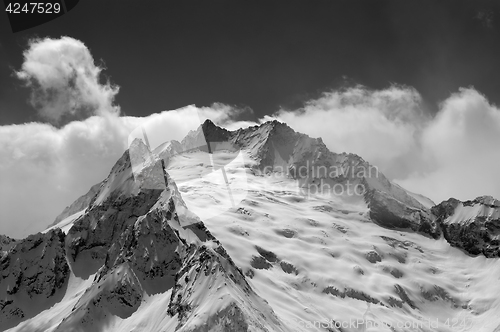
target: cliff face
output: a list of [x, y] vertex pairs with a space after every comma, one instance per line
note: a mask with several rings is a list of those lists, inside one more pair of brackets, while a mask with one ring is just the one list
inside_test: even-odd
[[415, 207], [403, 203], [383, 192], [375, 190], [371, 190], [365, 195], [370, 211], [370, 216], [373, 221], [381, 226], [393, 229], [408, 229], [425, 234], [437, 239], [441, 234], [441, 229], [434, 215], [428, 209]]
[[39, 310], [48, 308], [53, 304], [60, 300], [69, 277], [70, 271], [66, 258], [64, 246], [65, 234], [60, 230], [53, 230], [45, 234], [39, 233], [22, 240], [11, 242], [10, 248], [3, 252], [0, 261], [0, 330], [4, 329], [15, 325], [27, 318], [34, 316]]
[[431, 209], [437, 217], [443, 231], [444, 236], [448, 242], [454, 246], [461, 248], [474, 255], [482, 254], [488, 257], [500, 257], [500, 201], [497, 200], [490, 196], [482, 196], [470, 201], [461, 202], [455, 199], [451, 199], [443, 202]]

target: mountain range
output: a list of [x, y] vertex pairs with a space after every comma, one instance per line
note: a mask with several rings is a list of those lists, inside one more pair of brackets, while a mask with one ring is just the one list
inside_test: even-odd
[[378, 331], [500, 331], [499, 309], [500, 201], [486, 195], [464, 202], [452, 198], [438, 204], [423, 196], [406, 190], [388, 179], [375, 167], [356, 154], [331, 152], [322, 140], [296, 132], [284, 123], [272, 121], [256, 126], [229, 131], [208, 120], [181, 141], [156, 142], [152, 147], [148, 138], [157, 137], [143, 128], [143, 139], [135, 138], [106, 178], [64, 210], [47, 230], [24, 239], [0, 238], [0, 330], [19, 331]]

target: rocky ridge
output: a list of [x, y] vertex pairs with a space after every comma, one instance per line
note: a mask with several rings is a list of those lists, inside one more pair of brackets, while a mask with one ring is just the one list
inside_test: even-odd
[[[200, 331], [210, 330], [233, 331], [236, 325], [238, 331], [285, 331], [273, 311], [253, 290], [220, 243], [206, 228], [201, 221], [187, 209], [175, 184], [166, 171], [162, 160], [153, 161], [140, 171], [140, 177], [134, 177], [128, 151], [127, 150], [92, 196], [84, 213], [73, 221], [67, 234], [57, 228], [31, 236], [6, 249], [0, 262], [1, 275], [0, 288], [2, 327], [8, 328], [36, 315], [62, 299], [69, 278], [94, 279], [83, 294], [76, 295], [76, 303], [60, 322], [53, 321], [51, 331], [96, 331], [105, 326], [112, 330], [118, 319], [126, 319], [136, 313], [147, 298], [162, 295], [168, 299], [168, 307], [157, 320], [167, 322], [177, 331]], [[40, 306], [23, 299], [40, 299]], [[45, 327], [36, 327], [32, 331], [46, 331]], [[4, 239], [5, 246], [10, 242]]]
[[69, 277], [70, 269], [66, 259], [64, 241], [66, 236], [61, 230], [57, 229], [44, 234], [40, 233], [30, 236], [23, 240], [11, 242], [9, 249], [3, 252], [0, 261], [0, 326], [1, 330], [17, 324], [21, 321], [35, 315], [39, 307], [53, 304], [60, 300]]
[[[355, 196], [366, 202], [372, 221], [383, 227], [413, 231], [438, 239], [443, 233], [443, 228], [450, 230], [445, 235], [445, 239], [451, 239], [450, 233], [460, 232], [467, 233], [461, 226], [448, 226], [437, 220], [443, 219], [438, 206], [430, 208], [432, 202], [424, 197], [425, 201], [430, 203], [425, 205], [411, 193], [387, 179], [383, 173], [356, 154], [331, 152], [320, 138], [312, 138], [304, 134], [298, 133], [284, 123], [275, 120], [266, 122], [261, 125], [230, 131], [216, 125], [208, 119], [198, 128], [190, 132], [181, 142], [175, 141], [166, 142], [155, 148], [154, 152], [167, 163], [172, 156], [194, 150], [212, 151], [223, 150], [245, 150], [255, 162], [252, 166], [256, 174], [262, 174], [279, 171], [284, 172], [296, 180], [306, 196], [315, 190], [341, 188], [346, 193], [349, 185]], [[467, 245], [467, 251], [473, 254], [482, 253], [482, 250], [473, 249], [473, 245]], [[66, 209], [73, 212], [85, 206], [79, 203]], [[363, 188], [361, 196], [354, 192], [356, 188]], [[93, 189], [83, 197], [95, 196]], [[457, 241], [450, 240], [452, 245], [458, 245]], [[476, 231], [473, 238], [480, 234]], [[493, 238], [493, 246], [497, 242]]]
[[[177, 146], [186, 150], [211, 142], [213, 149], [224, 149], [228, 146], [216, 142], [228, 142], [233, 149], [246, 150], [256, 162], [257, 174], [276, 171], [286, 172], [289, 176], [297, 180], [299, 185], [304, 188], [318, 188], [324, 185], [328, 188], [334, 188], [339, 184], [345, 186], [349, 182], [351, 186], [361, 185], [364, 189], [362, 197], [369, 209], [369, 214], [372, 221], [383, 227], [414, 231], [437, 239], [443, 235], [453, 245], [464, 249], [471, 254], [483, 254], [488, 257], [495, 257], [499, 255], [497, 242], [498, 212], [491, 212], [491, 208], [497, 210], [498, 201], [490, 197], [482, 197], [462, 203], [472, 211], [476, 211], [471, 206], [490, 206], [490, 217], [484, 211], [469, 218], [476, 221], [465, 224], [449, 216], [460, 212], [453, 210], [457, 205], [445, 202], [431, 208], [432, 201], [424, 197], [409, 192], [387, 179], [383, 173], [357, 155], [349, 153], [335, 153], [330, 151], [320, 138], [312, 138], [304, 134], [298, 133], [284, 123], [274, 120], [255, 126], [231, 131], [218, 127], [208, 119], [197, 130], [193, 131]], [[441, 212], [443, 206], [453, 205], [452, 211], [446, 216]], [[450, 202], [459, 202], [451, 198]]]
[[473, 255], [482, 254], [487, 257], [500, 257], [500, 201], [497, 200], [490, 196], [482, 196], [473, 200], [462, 202], [452, 198], [437, 205], [431, 209], [436, 216], [445, 238], [451, 245], [462, 249]]

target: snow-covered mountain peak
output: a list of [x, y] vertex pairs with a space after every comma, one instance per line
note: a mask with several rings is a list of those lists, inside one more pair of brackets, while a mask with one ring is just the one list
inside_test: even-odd
[[463, 249], [472, 254], [483, 254], [487, 257], [500, 257], [500, 201], [490, 196], [481, 196], [473, 200], [462, 202], [452, 198], [439, 204], [432, 208], [432, 212], [436, 215], [443, 231], [444, 237], [453, 245]]
[[488, 206], [492, 208], [500, 208], [500, 200], [498, 200], [491, 196], [482, 196], [478, 197], [472, 201], [465, 202], [463, 203], [467, 205], [469, 204], [473, 205], [478, 203], [483, 205]]
[[500, 201], [490, 196], [480, 196], [473, 200], [465, 201], [463, 202], [456, 199], [452, 198], [439, 204], [433, 208], [435, 214], [439, 216], [444, 223], [466, 224], [475, 222], [478, 219], [493, 220], [500, 219]]
[[[282, 173], [294, 179], [300, 191], [306, 195], [322, 192], [328, 192], [367, 202], [371, 210], [373, 220], [386, 227], [399, 227], [428, 232], [433, 236], [440, 236], [433, 219], [428, 210], [430, 200], [408, 192], [396, 184], [391, 183], [377, 167], [372, 165], [356, 154], [331, 152], [321, 139], [313, 138], [295, 131], [286, 124], [275, 120], [235, 131], [229, 131], [216, 125], [207, 119], [201, 126], [190, 132], [180, 143], [176, 141], [165, 142], [150, 150], [143, 139], [136, 139], [131, 142], [130, 149], [131, 153], [123, 156], [115, 166], [110, 174], [110, 179], [103, 182], [97, 196], [95, 187], [59, 217], [58, 221], [84, 207], [90, 200], [90, 195], [100, 203], [114, 188], [110, 188], [110, 183], [129, 183], [120, 187], [130, 192], [138, 192], [137, 179], [144, 178], [147, 182], [141, 185], [154, 189], [162, 175], [160, 170], [146, 167], [150, 171], [140, 175], [141, 170], [159, 158], [164, 160], [167, 166], [175, 156], [198, 150], [204, 152], [216, 153], [220, 151], [244, 151], [246, 156], [253, 160], [244, 163], [252, 166], [258, 174]], [[208, 156], [197, 157], [202, 164], [213, 162]], [[127, 158], [131, 158], [132, 172], [127, 168]], [[220, 167], [231, 160], [226, 160]]]
[[[39, 233], [13, 245], [5, 238], [2, 247], [0, 293], [2, 299], [0, 310], [2, 327], [18, 326], [13, 330], [48, 331], [121, 331], [125, 330], [174, 331], [231, 330], [230, 326], [244, 326], [250, 331], [284, 331], [282, 324], [267, 303], [255, 293], [220, 243], [207, 229], [199, 218], [188, 210], [175, 182], [166, 171], [164, 161], [153, 154], [147, 145], [135, 140], [131, 146], [147, 154], [134, 168], [130, 151], [126, 151], [113, 167], [107, 178], [103, 181], [85, 209], [66, 218], [43, 234]], [[26, 296], [41, 301], [38, 306], [25, 301]], [[156, 306], [158, 311], [151, 319], [151, 308]]]
[[[310, 137], [304, 134], [298, 133], [284, 123], [274, 120], [255, 126], [231, 132], [224, 131], [224, 135], [231, 144], [247, 152], [255, 160], [259, 173], [266, 174], [277, 172], [283, 173], [296, 180], [301, 191], [306, 195], [321, 193], [367, 202], [373, 220], [383, 226], [394, 228], [405, 228], [426, 233], [434, 237], [438, 237], [440, 232], [435, 222], [435, 218], [422, 203], [406, 190], [388, 180], [378, 168], [372, 165], [356, 154], [348, 153], [337, 153], [330, 151], [321, 139]], [[431, 201], [423, 197], [423, 201]], [[210, 128], [216, 127], [213, 123]]]
[[254, 173], [262, 174], [281, 173], [295, 180], [300, 191], [304, 194], [328, 193], [360, 201], [366, 201], [370, 208], [373, 220], [386, 227], [407, 228], [428, 233], [436, 238], [440, 233], [428, 209], [430, 200], [408, 192], [404, 189], [388, 180], [380, 170], [355, 154], [343, 152], [337, 153], [330, 151], [321, 138], [315, 138], [296, 132], [285, 123], [274, 120], [246, 128], [230, 131], [216, 125], [207, 119], [203, 124], [186, 136], [171, 152], [158, 155], [163, 158], [168, 159], [176, 153], [198, 150], [213, 153], [219, 151], [243, 151], [254, 161], [249, 163], [254, 169]]
[[[452, 199], [431, 208], [432, 202], [393, 183], [359, 155], [331, 152], [321, 139], [311, 138], [277, 121], [229, 132], [208, 120], [181, 141], [161, 142], [156, 138], [152, 148], [146, 136], [131, 141], [130, 147], [113, 167], [107, 178], [64, 211], [57, 224], [46, 231], [23, 240], [0, 237], [0, 327], [13, 327], [11, 331], [149, 331], [153, 332], [252, 331], [374, 331], [363, 321], [351, 328], [339, 328], [335, 323], [365, 318], [378, 323], [376, 331], [455, 331], [444, 321], [466, 317], [474, 330], [489, 332], [500, 326], [497, 314], [500, 302], [488, 289], [496, 282], [500, 267], [494, 259], [499, 253], [499, 201], [487, 196], [464, 202]], [[346, 200], [338, 193], [310, 192], [319, 182], [335, 188], [352, 184], [367, 189], [355, 200]], [[242, 198], [224, 206], [228, 193], [236, 197], [242, 191]], [[441, 319], [439, 326], [426, 327], [426, 319]], [[241, 153], [253, 160], [232, 163]], [[398, 327], [398, 323], [412, 323], [425, 328]], [[214, 167], [219, 160], [222, 170]]]

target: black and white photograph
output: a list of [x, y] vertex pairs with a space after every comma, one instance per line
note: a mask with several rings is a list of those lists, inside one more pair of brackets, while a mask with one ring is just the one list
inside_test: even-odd
[[500, 332], [500, 0], [79, 0], [5, 0], [0, 15], [0, 331], [25, 332]]

